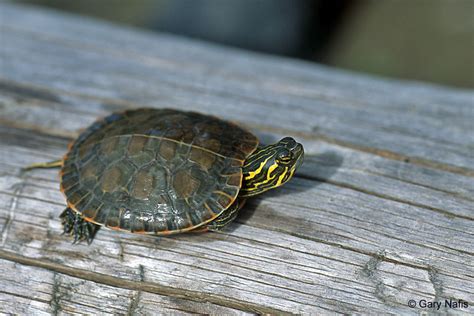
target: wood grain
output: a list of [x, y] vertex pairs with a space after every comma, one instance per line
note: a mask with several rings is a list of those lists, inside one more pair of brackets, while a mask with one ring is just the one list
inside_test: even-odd
[[120, 287], [111, 286], [71, 276], [47, 269], [30, 266], [7, 260], [0, 260], [0, 271], [3, 276], [2, 281], [4, 289], [0, 291], [0, 303], [3, 309], [26, 315], [77, 314], [93, 315], [100, 314], [126, 314], [130, 315], [139, 314], [155, 314], [157, 310], [168, 314], [179, 315], [191, 315], [197, 313], [219, 315], [244, 315], [248, 314], [212, 304], [192, 301], [159, 295], [140, 290], [133, 290]]
[[[424, 310], [408, 308], [407, 301], [461, 299], [469, 303], [469, 309], [442, 309], [444, 313], [468, 314], [474, 312], [474, 197], [473, 91], [369, 77], [292, 60], [246, 52], [166, 35], [127, 29], [85, 18], [14, 5], [0, 4], [2, 41], [0, 75], [0, 246], [1, 269], [0, 312], [23, 314], [91, 313], [134, 314], [174, 313], [229, 314], [263, 313], [278, 314], [417, 314]], [[249, 127], [266, 144], [290, 134], [305, 145], [305, 162], [290, 184], [250, 201], [230, 228], [220, 233], [182, 235], [170, 238], [154, 238], [101, 230], [92, 245], [71, 245], [69, 237], [62, 235], [58, 215], [65, 206], [55, 170], [36, 170], [23, 174], [20, 169], [29, 163], [58, 159], [79, 130], [111, 111], [147, 106], [180, 108], [214, 114]]]

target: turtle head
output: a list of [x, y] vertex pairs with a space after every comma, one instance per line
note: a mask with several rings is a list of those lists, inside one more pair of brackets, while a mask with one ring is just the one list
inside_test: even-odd
[[285, 137], [275, 144], [259, 148], [248, 157], [243, 167], [243, 183], [240, 191], [239, 196], [243, 197], [247, 197], [259, 194], [282, 185], [291, 179], [296, 169], [300, 166], [303, 161], [304, 153], [303, 146], [290, 137]]

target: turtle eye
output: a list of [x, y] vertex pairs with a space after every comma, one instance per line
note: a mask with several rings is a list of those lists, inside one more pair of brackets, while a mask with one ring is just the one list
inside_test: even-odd
[[286, 149], [283, 149], [279, 151], [276, 158], [277, 162], [285, 164], [292, 160], [292, 155], [290, 151]]
[[287, 148], [291, 149], [295, 147], [297, 144], [295, 140], [291, 137], [286, 137], [280, 140], [281, 145], [282, 144]]

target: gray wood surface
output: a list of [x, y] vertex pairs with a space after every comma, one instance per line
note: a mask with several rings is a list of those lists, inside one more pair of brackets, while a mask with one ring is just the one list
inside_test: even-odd
[[[0, 312], [21, 314], [98, 313], [125, 314], [184, 313], [225, 314], [267, 313], [274, 314], [417, 314], [422, 313], [474, 314], [474, 134], [472, 124], [474, 117], [474, 92], [412, 82], [403, 82], [366, 76], [293, 60], [246, 52], [162, 34], [148, 33], [67, 14], [1, 3], [0, 10]], [[228, 230], [218, 233], [157, 238], [101, 230], [92, 245], [74, 245], [62, 234], [58, 215], [65, 206], [55, 170], [19, 171], [27, 164], [60, 158], [79, 130], [111, 111], [147, 106], [180, 108], [214, 114], [248, 127], [267, 144], [289, 134], [305, 145], [305, 162], [290, 184], [251, 200]], [[406, 305], [409, 300], [464, 300], [469, 308], [413, 309]]]

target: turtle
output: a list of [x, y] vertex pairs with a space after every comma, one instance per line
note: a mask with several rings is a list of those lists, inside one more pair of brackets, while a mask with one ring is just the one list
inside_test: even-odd
[[101, 226], [122, 231], [160, 236], [188, 232], [219, 231], [234, 220], [248, 198], [281, 186], [290, 180], [303, 161], [304, 153], [303, 146], [290, 137], [285, 137], [273, 145], [259, 146], [258, 137], [234, 123], [209, 115], [172, 109], [140, 108], [113, 113], [93, 123], [68, 145], [68, 150], [62, 159], [50, 162], [33, 164], [25, 169], [60, 167], [60, 189], [66, 198], [67, 206], [60, 216], [65, 234], [73, 235], [75, 243], [85, 240], [90, 244]]

